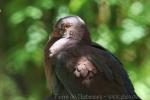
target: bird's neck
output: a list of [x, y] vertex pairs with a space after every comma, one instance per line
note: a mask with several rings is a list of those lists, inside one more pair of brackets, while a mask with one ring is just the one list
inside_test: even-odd
[[82, 26], [81, 30], [80, 28], [80, 33], [83, 34], [82, 39], [82, 41], [87, 42], [91, 42], [90, 33], [87, 27], [88, 26]]

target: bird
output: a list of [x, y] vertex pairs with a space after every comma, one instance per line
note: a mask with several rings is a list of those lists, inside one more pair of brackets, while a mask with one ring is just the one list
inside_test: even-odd
[[45, 70], [46, 78], [48, 82], [48, 86], [51, 91], [51, 96], [49, 100], [57, 100], [61, 99], [68, 100], [79, 100], [83, 99], [96, 100], [100, 100], [104, 99], [109, 100], [123, 99], [132, 100], [140, 100], [140, 98], [135, 92], [135, 90], [126, 70], [125, 70], [123, 65], [117, 57], [108, 50], [102, 46], [92, 41], [91, 36], [90, 38], [90, 33], [86, 24], [79, 16], [66, 16], [58, 20], [54, 26], [52, 34], [47, 42], [44, 50], [45, 66]]

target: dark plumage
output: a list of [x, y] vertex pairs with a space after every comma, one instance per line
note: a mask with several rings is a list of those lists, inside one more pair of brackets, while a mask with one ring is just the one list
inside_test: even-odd
[[76, 16], [69, 16], [61, 19], [57, 22], [54, 28], [53, 36], [48, 42], [45, 49], [45, 70], [48, 83], [50, 90], [52, 90], [53, 99], [87, 99], [85, 98], [98, 100], [101, 99], [139, 99], [134, 90], [134, 88], [129, 78], [127, 73], [124, 69], [123, 66], [117, 58], [107, 50], [101, 46], [91, 41], [90, 35], [85, 23], [84, 22], [80, 17]]

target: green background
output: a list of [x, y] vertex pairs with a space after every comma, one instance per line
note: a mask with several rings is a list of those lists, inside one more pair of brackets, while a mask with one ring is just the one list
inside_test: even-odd
[[132, 81], [135, 87], [136, 92], [142, 99], [146, 100], [150, 99], [150, 0], [0, 0], [0, 100], [42, 100], [50, 94], [47, 87], [46, 82], [44, 71], [43, 50], [46, 42], [49, 36], [52, 32], [53, 24], [60, 18], [67, 15], [78, 15], [86, 22], [91, 34], [92, 39], [103, 46], [108, 49], [118, 57], [124, 65], [127, 70]]

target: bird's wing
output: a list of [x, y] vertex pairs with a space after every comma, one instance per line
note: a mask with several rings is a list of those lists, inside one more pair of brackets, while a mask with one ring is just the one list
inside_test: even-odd
[[128, 74], [127, 73], [123, 67], [123, 65], [119, 60], [119, 59], [106, 49], [100, 45], [96, 43], [92, 42], [92, 44], [91, 45], [96, 48], [101, 49], [108, 53], [113, 59], [112, 58], [113, 62], [115, 62], [116, 63], [118, 71], [119, 71], [119, 75], [121, 76], [123, 82], [128, 94], [133, 95], [137, 94], [135, 93], [133, 85], [130, 79], [129, 78]]
[[[78, 98], [78, 94], [91, 95], [97, 95], [101, 94], [102, 95], [108, 95], [115, 94], [119, 95], [122, 94], [127, 95], [129, 91], [134, 91], [133, 88], [132, 84], [129, 79], [126, 73], [122, 67], [118, 62], [115, 57], [114, 57], [108, 52], [103, 49], [96, 47], [92, 45], [88, 46], [73, 48], [69, 53], [69, 51], [65, 51], [59, 54], [54, 63], [56, 75], [58, 79], [62, 84], [71, 97], [76, 99]], [[129, 87], [127, 86], [125, 85], [129, 85]], [[125, 89], [128, 88], [127, 90]]]
[[48, 85], [48, 87], [51, 91], [52, 90], [53, 84], [51, 80], [52, 80], [54, 76], [52, 75], [54, 75], [53, 72], [52, 64], [51, 59], [49, 56], [49, 49], [52, 45], [58, 38], [52, 38], [50, 41], [49, 39], [45, 46], [44, 51], [44, 61], [45, 65], [44, 69], [45, 67], [45, 72]]

